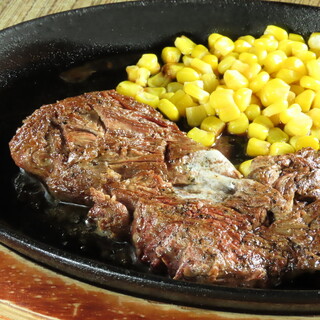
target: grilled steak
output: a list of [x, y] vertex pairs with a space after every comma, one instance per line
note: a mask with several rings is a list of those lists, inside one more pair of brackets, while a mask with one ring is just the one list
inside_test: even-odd
[[[317, 234], [318, 222], [318, 154], [307, 150], [287, 157], [261, 157], [252, 163], [251, 179], [243, 179], [238, 171], [219, 151], [206, 148], [190, 139], [174, 124], [166, 120], [154, 109], [110, 90], [86, 94], [41, 107], [26, 119], [10, 143], [11, 154], [17, 165], [40, 179], [56, 199], [84, 204], [91, 207], [88, 213], [88, 220], [96, 224], [98, 232], [107, 237], [130, 239], [135, 247], [138, 258], [153, 269], [165, 269], [173, 278], [241, 286], [265, 286], [277, 284], [285, 273], [318, 270], [320, 265], [319, 252], [320, 248]], [[310, 160], [303, 162], [304, 152], [310, 154]], [[294, 170], [301, 172], [300, 177]]]

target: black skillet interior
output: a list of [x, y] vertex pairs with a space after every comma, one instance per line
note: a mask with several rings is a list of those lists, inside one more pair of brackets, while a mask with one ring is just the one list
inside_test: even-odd
[[[67, 206], [48, 206], [38, 185], [18, 174], [19, 170], [9, 156], [8, 142], [23, 119], [39, 106], [70, 96], [90, 91], [114, 88], [119, 81], [125, 78], [125, 66], [135, 63], [142, 52], [157, 52], [165, 45], [171, 45], [176, 35], [189, 35], [195, 42], [204, 43], [211, 32], [219, 32], [234, 38], [244, 34], [260, 35], [268, 24], [274, 24], [307, 36], [314, 31], [320, 31], [319, 8], [253, 0], [216, 0], [146, 1], [128, 2], [82, 9], [49, 16], [18, 25], [0, 32], [0, 98], [2, 111], [0, 117], [0, 134], [2, 154], [0, 158], [2, 190], [1, 194], [0, 241], [15, 250], [38, 262], [66, 274], [100, 286], [134, 295], [183, 305], [242, 312], [273, 314], [320, 314], [319, 278], [304, 279], [290, 287], [267, 290], [232, 288], [202, 285], [171, 280], [164, 276], [151, 274], [133, 261], [130, 248], [122, 243], [112, 244], [83, 236], [87, 230], [79, 222], [86, 209]], [[63, 219], [69, 216], [67, 224]]]

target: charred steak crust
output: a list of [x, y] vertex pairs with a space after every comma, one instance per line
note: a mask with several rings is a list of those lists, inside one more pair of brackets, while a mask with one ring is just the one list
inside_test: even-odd
[[252, 163], [250, 179], [244, 179], [225, 157], [216, 150], [206, 148], [190, 139], [173, 123], [165, 119], [153, 108], [110, 90], [88, 93], [41, 107], [25, 120], [10, 143], [12, 157], [18, 166], [37, 177], [45, 184], [52, 195], [62, 201], [68, 201], [89, 205], [88, 220], [95, 223], [100, 234], [114, 239], [128, 239], [133, 243], [138, 258], [155, 270], [166, 270], [175, 279], [249, 287], [264, 287], [280, 283], [283, 275], [320, 270], [319, 215], [319, 154], [308, 149], [294, 154], [281, 157], [259, 157]]

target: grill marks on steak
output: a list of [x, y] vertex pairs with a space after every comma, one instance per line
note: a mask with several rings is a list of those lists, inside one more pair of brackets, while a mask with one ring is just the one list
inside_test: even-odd
[[10, 143], [12, 157], [18, 166], [40, 178], [57, 199], [90, 205], [88, 219], [97, 225], [98, 232], [112, 238], [131, 238], [139, 258], [155, 269], [166, 269], [173, 278], [241, 286], [266, 286], [279, 283], [283, 274], [304, 270], [313, 271], [319, 269], [320, 244], [318, 234], [319, 224], [318, 174], [319, 156], [316, 152], [302, 151], [298, 154], [279, 157], [260, 157], [252, 163], [251, 179], [242, 179], [238, 171], [216, 150], [208, 150], [190, 139], [174, 124], [166, 120], [153, 108], [111, 91], [89, 93], [42, 107], [27, 118]]

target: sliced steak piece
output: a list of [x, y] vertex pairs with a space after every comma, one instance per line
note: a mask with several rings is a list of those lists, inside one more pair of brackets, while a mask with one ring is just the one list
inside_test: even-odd
[[319, 214], [318, 183], [319, 154], [307, 149], [293, 155], [274, 157], [260, 157], [253, 161], [250, 179], [244, 179], [228, 160], [218, 150], [208, 149], [188, 138], [175, 124], [166, 120], [153, 108], [112, 91], [89, 93], [42, 107], [27, 118], [10, 143], [11, 154], [17, 165], [40, 179], [56, 199], [89, 205], [88, 220], [95, 223], [99, 233], [111, 238], [131, 238], [139, 258], [155, 269], [163, 267], [176, 279], [242, 286], [265, 286], [278, 283], [284, 274], [305, 271], [314, 271], [320, 268]]
[[278, 156], [270, 156], [258, 157], [254, 159], [250, 167], [250, 173], [248, 177], [257, 181], [263, 184], [268, 185], [279, 191], [283, 196], [291, 205], [292, 209], [287, 212], [295, 212], [295, 206], [298, 209], [305, 204], [311, 203], [314, 201], [320, 200], [320, 157], [318, 152], [310, 148], [305, 148], [295, 153]]
[[[117, 181], [132, 177], [142, 170], [152, 170], [167, 179], [169, 175], [174, 176], [170, 171], [179, 171], [174, 164], [183, 156], [206, 148], [186, 137], [175, 124], [164, 119], [161, 114], [149, 106], [139, 103], [132, 99], [118, 94], [114, 91], [105, 91], [84, 94], [80, 96], [63, 100], [55, 104], [43, 106], [26, 119], [10, 143], [11, 155], [18, 166], [40, 178], [47, 186], [50, 192], [58, 199], [82, 203], [90, 203], [90, 187], [98, 189], [109, 181]], [[174, 179], [179, 183], [179, 176]]]
[[259, 232], [253, 228], [251, 216], [239, 212], [221, 204], [211, 203], [205, 200], [192, 199], [174, 200], [168, 194], [168, 198], [140, 198], [135, 205], [134, 218], [132, 228], [132, 237], [138, 257], [154, 269], [167, 269], [170, 275], [175, 279], [190, 280], [205, 283], [218, 283], [226, 285], [251, 287], [256, 286], [263, 287], [278, 283], [280, 278], [292, 259], [293, 252], [287, 242], [284, 249], [279, 248], [276, 241], [269, 241], [259, 236]]

